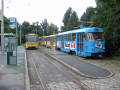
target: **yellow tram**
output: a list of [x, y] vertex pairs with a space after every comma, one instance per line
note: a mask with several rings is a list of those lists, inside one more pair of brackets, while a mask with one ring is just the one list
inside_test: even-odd
[[51, 35], [47, 36], [43, 36], [41, 42], [40, 40], [41, 45], [43, 45], [44, 46], [52, 49], [56, 47], [56, 40], [55, 39], [56, 35]]
[[25, 46], [26, 50], [28, 48], [34, 47], [32, 48], [38, 48], [39, 46], [38, 35], [33, 33], [30, 33], [26, 35], [26, 41]]

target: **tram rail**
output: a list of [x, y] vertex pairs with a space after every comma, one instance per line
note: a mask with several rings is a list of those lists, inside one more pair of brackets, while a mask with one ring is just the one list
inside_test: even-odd
[[[79, 77], [76, 77], [76, 73], [75, 72], [71, 70], [71, 72], [67, 72], [67, 73], [64, 72], [64, 74], [70, 77], [74, 77], [74, 79], [71, 78], [72, 80], [73, 81], [79, 85], [82, 89], [83, 90], [91, 90], [86, 84], [79, 81]], [[50, 57], [52, 56], [42, 50], [41, 49], [37, 49], [49, 58], [53, 58], [51, 59], [56, 61], [56, 59], [52, 57]], [[55, 68], [57, 68], [61, 71], [63, 72], [63, 70], [60, 69], [55, 63], [50, 60], [48, 61], [57, 67]]]
[[[39, 63], [37, 62], [36, 61], [32, 54], [32, 51], [34, 52], [37, 53], [41, 53], [44, 57], [48, 56], [46, 57], [50, 59], [47, 59], [47, 63], [48, 62], [53, 66], [60, 72], [63, 74], [64, 74], [64, 76], [68, 78], [77, 85], [78, 85], [80, 89], [77, 90], [90, 90], [90, 88], [85, 84], [81, 82], [80, 83], [80, 79], [78, 75], [77, 77], [76, 74], [72, 71], [70, 70], [68, 71], [61, 69], [62, 68], [58, 66], [62, 64], [59, 63], [53, 58], [49, 55], [44, 52], [43, 50], [39, 49], [37, 50], [31, 50], [31, 51], [27, 50], [27, 56], [30, 58], [27, 58], [31, 60], [28, 60], [29, 64], [31, 63], [33, 68], [34, 68], [35, 71], [33, 72], [36, 74], [34, 78], [38, 77], [36, 78], [39, 78], [34, 80], [38, 80], [39, 83], [38, 82], [37, 85], [39, 84], [39, 86], [37, 89], [34, 90], [53, 90], [49, 88], [48, 87], [47, 82], [49, 82], [44, 80], [46, 79], [43, 78], [41, 73], [39, 69], [40, 65], [40, 61], [38, 59]], [[30, 64], [28, 68], [29, 72], [30, 75]], [[32, 83], [34, 83], [34, 81], [32, 82], [32, 77], [30, 82]], [[64, 68], [66, 68], [65, 66]]]
[[[37, 66], [34, 60], [33, 61], [33, 57], [31, 57], [31, 61], [34, 68], [37, 76], [38, 78], [38, 82], [40, 82], [39, 85], [38, 89], [41, 90], [46, 90], [41, 78], [40, 77], [40, 73], [37, 68]], [[27, 56], [28, 54], [28, 49], [27, 51]], [[29, 73], [30, 75], [30, 70]], [[30, 55], [31, 55], [31, 54], [30, 53]], [[28, 62], [29, 62], [29, 61], [28, 60]], [[29, 69], [28, 68], [28, 70], [29, 70]], [[31, 79], [32, 79], [32, 78], [31, 77]], [[31, 81], [30, 80], [30, 82], [31, 82]]]

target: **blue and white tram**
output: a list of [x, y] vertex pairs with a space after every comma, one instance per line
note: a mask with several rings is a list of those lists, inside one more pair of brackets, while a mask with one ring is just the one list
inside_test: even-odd
[[74, 30], [61, 33], [59, 33], [56, 37], [56, 48], [61, 50], [65, 52], [75, 52], [76, 54], [77, 55], [86, 57], [93, 56], [98, 56], [102, 57], [105, 51], [105, 42], [103, 33], [103, 29], [102, 28], [90, 27], [86, 28], [82, 27], [83, 28], [76, 29]]

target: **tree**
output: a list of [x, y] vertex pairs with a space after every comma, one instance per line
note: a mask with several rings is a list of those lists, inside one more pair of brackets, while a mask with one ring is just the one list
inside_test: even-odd
[[48, 35], [48, 25], [49, 25], [47, 21], [47, 19], [44, 19], [41, 24], [42, 32], [43, 30], [43, 35]]
[[73, 28], [76, 27], [79, 25], [79, 21], [77, 13], [74, 11], [73, 12], [70, 17], [68, 23], [69, 30], [75, 29]]
[[[7, 33], [8, 33], [8, 18], [4, 16], [4, 32]], [[1, 26], [1, 20], [0, 22], [0, 28]], [[0, 34], [1, 32], [1, 27], [0, 29]]]
[[30, 33], [34, 32], [32, 30], [32, 25], [30, 25], [30, 23], [26, 21], [24, 21], [21, 26], [22, 34], [22, 43], [26, 42], [25, 41], [25, 35], [29, 33]]
[[74, 12], [70, 6], [64, 15], [63, 22], [64, 26], [62, 27], [63, 31], [67, 31], [70, 30], [79, 25], [79, 21], [77, 13], [75, 11]]
[[48, 27], [48, 35], [57, 34], [58, 32], [58, 28], [56, 24], [55, 26], [52, 22]]
[[71, 15], [72, 13], [72, 8], [70, 6], [64, 15], [63, 22], [65, 27], [66, 26], [67, 26], [68, 23]]
[[96, 22], [97, 20], [96, 16], [97, 18], [97, 13], [96, 8], [90, 7], [89, 6], [86, 10], [86, 12], [81, 16], [80, 20], [81, 24], [85, 25], [86, 26], [93, 24], [95, 25], [95, 24], [99, 22]]
[[25, 35], [29, 33], [30, 33], [34, 32], [32, 31], [32, 27], [29, 22], [25, 21], [22, 23], [22, 28], [21, 28], [24, 34]]
[[[8, 33], [8, 18], [4, 16], [4, 33]], [[1, 20], [0, 22], [0, 34], [1, 32]], [[0, 37], [0, 45], [1, 43], [1, 35]]]
[[39, 37], [43, 36], [43, 32], [41, 26], [39, 25], [35, 28], [37, 28], [37, 33]]

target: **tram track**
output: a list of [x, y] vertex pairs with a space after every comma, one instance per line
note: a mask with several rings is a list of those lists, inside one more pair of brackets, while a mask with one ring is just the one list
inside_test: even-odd
[[[27, 55], [29, 60], [28, 61], [28, 65], [29, 63], [28, 67], [30, 78], [31, 87], [32, 89], [30, 90], [60, 90], [62, 89], [51, 89], [52, 87], [54, 88], [55, 84], [56, 86], [57, 87], [61, 85], [62, 84], [66, 84], [62, 86], [64, 87], [59, 87], [60, 88], [66, 88], [64, 89], [61, 90], [65, 90], [76, 90], [76, 89], [67, 89], [70, 88], [74, 86], [76, 86], [77, 89], [78, 90], [90, 90], [88, 86], [81, 82], [80, 83], [80, 78], [76, 76], [75, 75], [74, 73], [69, 70], [67, 71], [62, 68], [64, 68], [61, 64], [56, 61], [51, 57], [45, 53], [40, 49], [36, 50], [29, 50], [27, 51]], [[42, 60], [40, 60], [39, 56], [40, 58], [41, 56]], [[35, 88], [37, 84], [37, 86], [39, 87]], [[71, 85], [70, 87], [70, 83], [72, 83]], [[49, 68], [44, 68], [47, 67]], [[31, 69], [32, 67], [32, 71]], [[32, 72], [32, 76], [31, 74]], [[36, 83], [37, 82], [39, 83]]]
[[[78, 75], [78, 77], [76, 76], [77, 73], [73, 72], [73, 70], [71, 70], [70, 71], [66, 73], [66, 72], [64, 72], [65, 75], [69, 76], [72, 80], [73, 81], [76, 83], [82, 88], [82, 90], [91, 90], [85, 83], [82, 83], [82, 82], [81, 83], [79, 79], [80, 79], [80, 76]], [[51, 55], [43, 51], [43, 50], [39, 49], [39, 51], [46, 55], [48, 58], [52, 58], [52, 60], [55, 60], [57, 63], [58, 61], [56, 61], [56, 58], [51, 57]], [[55, 63], [49, 60], [49, 62], [56, 66], [56, 68], [58, 68], [61, 71], [63, 72], [63, 69], [59, 68]], [[82, 78], [84, 78], [83, 76]], [[74, 79], [73, 79], [74, 76]], [[63, 65], [63, 66], [65, 66]], [[71, 77], [72, 77], [72, 78]]]
[[[33, 61], [33, 57], [29, 57], [31, 58], [29, 62], [28, 60], [29, 64], [28, 62], [29, 65], [30, 63], [31, 62], [35, 70], [34, 74], [35, 73], [34, 75], [31, 75], [30, 70], [30, 68], [28, 70], [29, 71], [30, 79], [31, 88], [34, 90], [46, 90], [44, 84], [43, 85], [42, 81], [40, 77], [40, 74], [37, 69], [37, 64], [36, 66], [34, 59]], [[28, 50], [27, 52], [27, 57], [28, 55]], [[30, 55], [28, 56], [31, 56], [31, 53], [29, 53]], [[29, 66], [30, 67], [30, 64]], [[35, 82], [36, 82], [36, 83], [35, 84]], [[36, 86], [37, 86], [37, 87], [36, 88]]]

